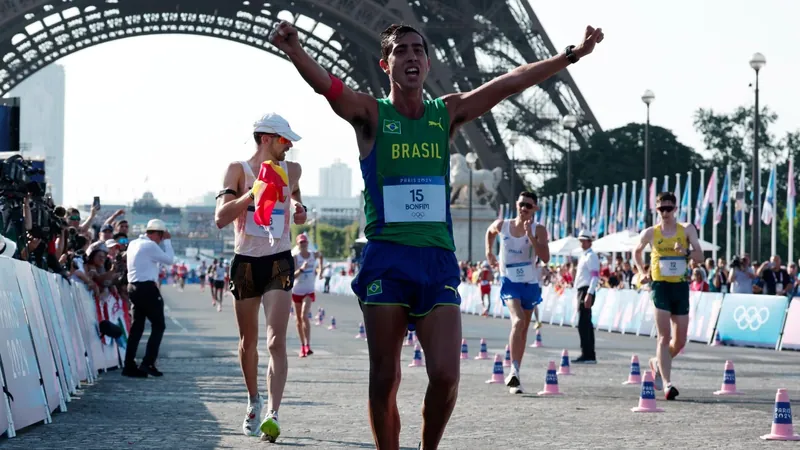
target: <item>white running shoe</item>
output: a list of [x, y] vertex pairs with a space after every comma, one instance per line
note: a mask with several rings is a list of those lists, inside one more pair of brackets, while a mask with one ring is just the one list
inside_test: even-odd
[[260, 431], [259, 426], [263, 404], [263, 399], [259, 394], [256, 401], [248, 404], [246, 416], [243, 423], [243, 433], [247, 436], [258, 436]]
[[506, 387], [515, 388], [521, 385], [518, 371], [512, 366], [510, 373], [505, 380]]

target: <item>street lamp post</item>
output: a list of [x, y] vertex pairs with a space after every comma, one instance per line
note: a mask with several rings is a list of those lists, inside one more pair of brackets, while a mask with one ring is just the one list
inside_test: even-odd
[[511, 201], [508, 203], [514, 202], [517, 196], [515, 190], [515, 169], [514, 152], [518, 139], [515, 135], [508, 140], [511, 146], [510, 165], [510, 197]]
[[[469, 168], [468, 200], [469, 204], [468, 219], [468, 256], [467, 260], [472, 263], [472, 228], [473, 216], [472, 181], [474, 165], [477, 160], [477, 155], [473, 152], [469, 152], [466, 156], [466, 160], [468, 164]], [[513, 179], [513, 173], [512, 175], [512, 181]]]
[[571, 151], [571, 134], [577, 123], [577, 118], [569, 113], [562, 118], [562, 125], [565, 130], [567, 130], [567, 146], [566, 150], [567, 168], [567, 219], [567, 235], [572, 236], [573, 232], [572, 223], [573, 219], [572, 212], [572, 200], [571, 196], [572, 192], [572, 174]]
[[760, 179], [759, 152], [759, 123], [760, 119], [759, 114], [759, 71], [765, 66], [766, 62], [765, 56], [760, 53], [755, 53], [750, 60], [750, 66], [755, 72], [756, 77], [755, 84], [755, 107], [753, 157], [752, 176], [754, 199], [754, 226], [751, 232], [751, 244], [750, 252], [752, 260], [761, 262], [760, 255], [760, 247], [761, 241], [760, 237], [761, 225], [760, 218], [761, 214]]
[[[646, 184], [650, 179], [650, 161], [649, 138], [650, 112], [650, 104], [654, 101], [655, 97], [654, 93], [649, 89], [644, 92], [641, 98], [646, 105], [647, 114], [646, 119], [644, 143], [644, 177]], [[650, 214], [645, 214], [645, 227], [649, 226]]]
[[314, 206], [314, 208], [312, 208], [312, 241], [315, 247], [317, 247], [317, 251], [319, 251], [317, 239], [317, 210]]

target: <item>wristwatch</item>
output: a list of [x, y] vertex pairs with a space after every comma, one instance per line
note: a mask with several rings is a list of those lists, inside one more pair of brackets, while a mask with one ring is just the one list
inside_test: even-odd
[[574, 45], [570, 45], [566, 47], [565, 52], [567, 58], [570, 63], [573, 64], [579, 61], [579, 57], [575, 54], [573, 50], [575, 47]]

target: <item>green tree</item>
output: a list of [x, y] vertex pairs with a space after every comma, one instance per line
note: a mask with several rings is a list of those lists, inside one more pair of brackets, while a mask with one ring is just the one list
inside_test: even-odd
[[[788, 256], [788, 240], [789, 220], [784, 212], [780, 217], [780, 221], [778, 225], [778, 236], [779, 236], [777, 248], [779, 255], [781, 255], [784, 262], [788, 264], [790, 261], [787, 260]], [[794, 232], [793, 253], [794, 259], [800, 258], [800, 205], [795, 208], [795, 213], [793, 223]], [[762, 251], [762, 257], [764, 254], [762, 249]]]
[[[588, 147], [571, 153], [573, 190], [585, 189], [642, 179], [644, 175], [644, 124], [632, 123], [625, 126], [594, 134], [590, 139]], [[679, 142], [677, 138], [670, 130], [651, 124], [649, 132], [651, 157], [651, 177], [662, 179], [664, 175], [672, 175], [698, 169], [706, 166], [702, 156], [689, 147]], [[566, 158], [562, 158], [557, 164], [557, 177], [546, 180], [541, 188], [541, 196], [554, 195], [566, 191], [567, 168]]]
[[349, 249], [346, 245], [346, 231], [342, 228], [338, 228], [328, 224], [320, 223], [317, 227], [318, 242], [317, 246], [326, 258], [334, 259], [345, 258], [349, 253]]

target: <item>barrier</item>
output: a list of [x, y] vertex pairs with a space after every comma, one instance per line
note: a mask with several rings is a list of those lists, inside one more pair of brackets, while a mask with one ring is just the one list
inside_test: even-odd
[[52, 423], [52, 412], [67, 412], [67, 405], [83, 383], [93, 384], [97, 373], [119, 365], [119, 350], [115, 342], [104, 342], [99, 332], [99, 318], [108, 318], [97, 314], [96, 304], [108, 301], [109, 296], [96, 302], [89, 291], [80, 283], [71, 284], [61, 276], [45, 272], [22, 261], [0, 257], [0, 381], [5, 395], [0, 394], [0, 434], [5, 433], [10, 439], [16, 435], [16, 430], [41, 422]]
[[[702, 292], [691, 292], [688, 337], [690, 341], [711, 344], [717, 330], [725, 345], [740, 345], [792, 350], [800, 350], [800, 300], [790, 302], [786, 297]], [[650, 337], [656, 337], [654, 310], [649, 291], [638, 291], [626, 289], [599, 289], [596, 294], [592, 320], [596, 330]], [[549, 285], [542, 289], [542, 302], [539, 306], [539, 316], [541, 321], [552, 325], [576, 327], [578, 318], [576, 290], [572, 288], [562, 288]], [[462, 284], [457, 288], [462, 300], [461, 311], [465, 314], [481, 315], [483, 311], [478, 285]], [[510, 318], [509, 312], [499, 299], [499, 285], [492, 285], [490, 292], [491, 305], [489, 313], [493, 318]], [[330, 281], [330, 293], [353, 296], [350, 284], [354, 277], [336, 275]], [[739, 318], [739, 324], [747, 322], [745, 329], [739, 328], [733, 313]], [[324, 280], [317, 280], [317, 290], [322, 291]], [[764, 316], [751, 316], [756, 311]]]

